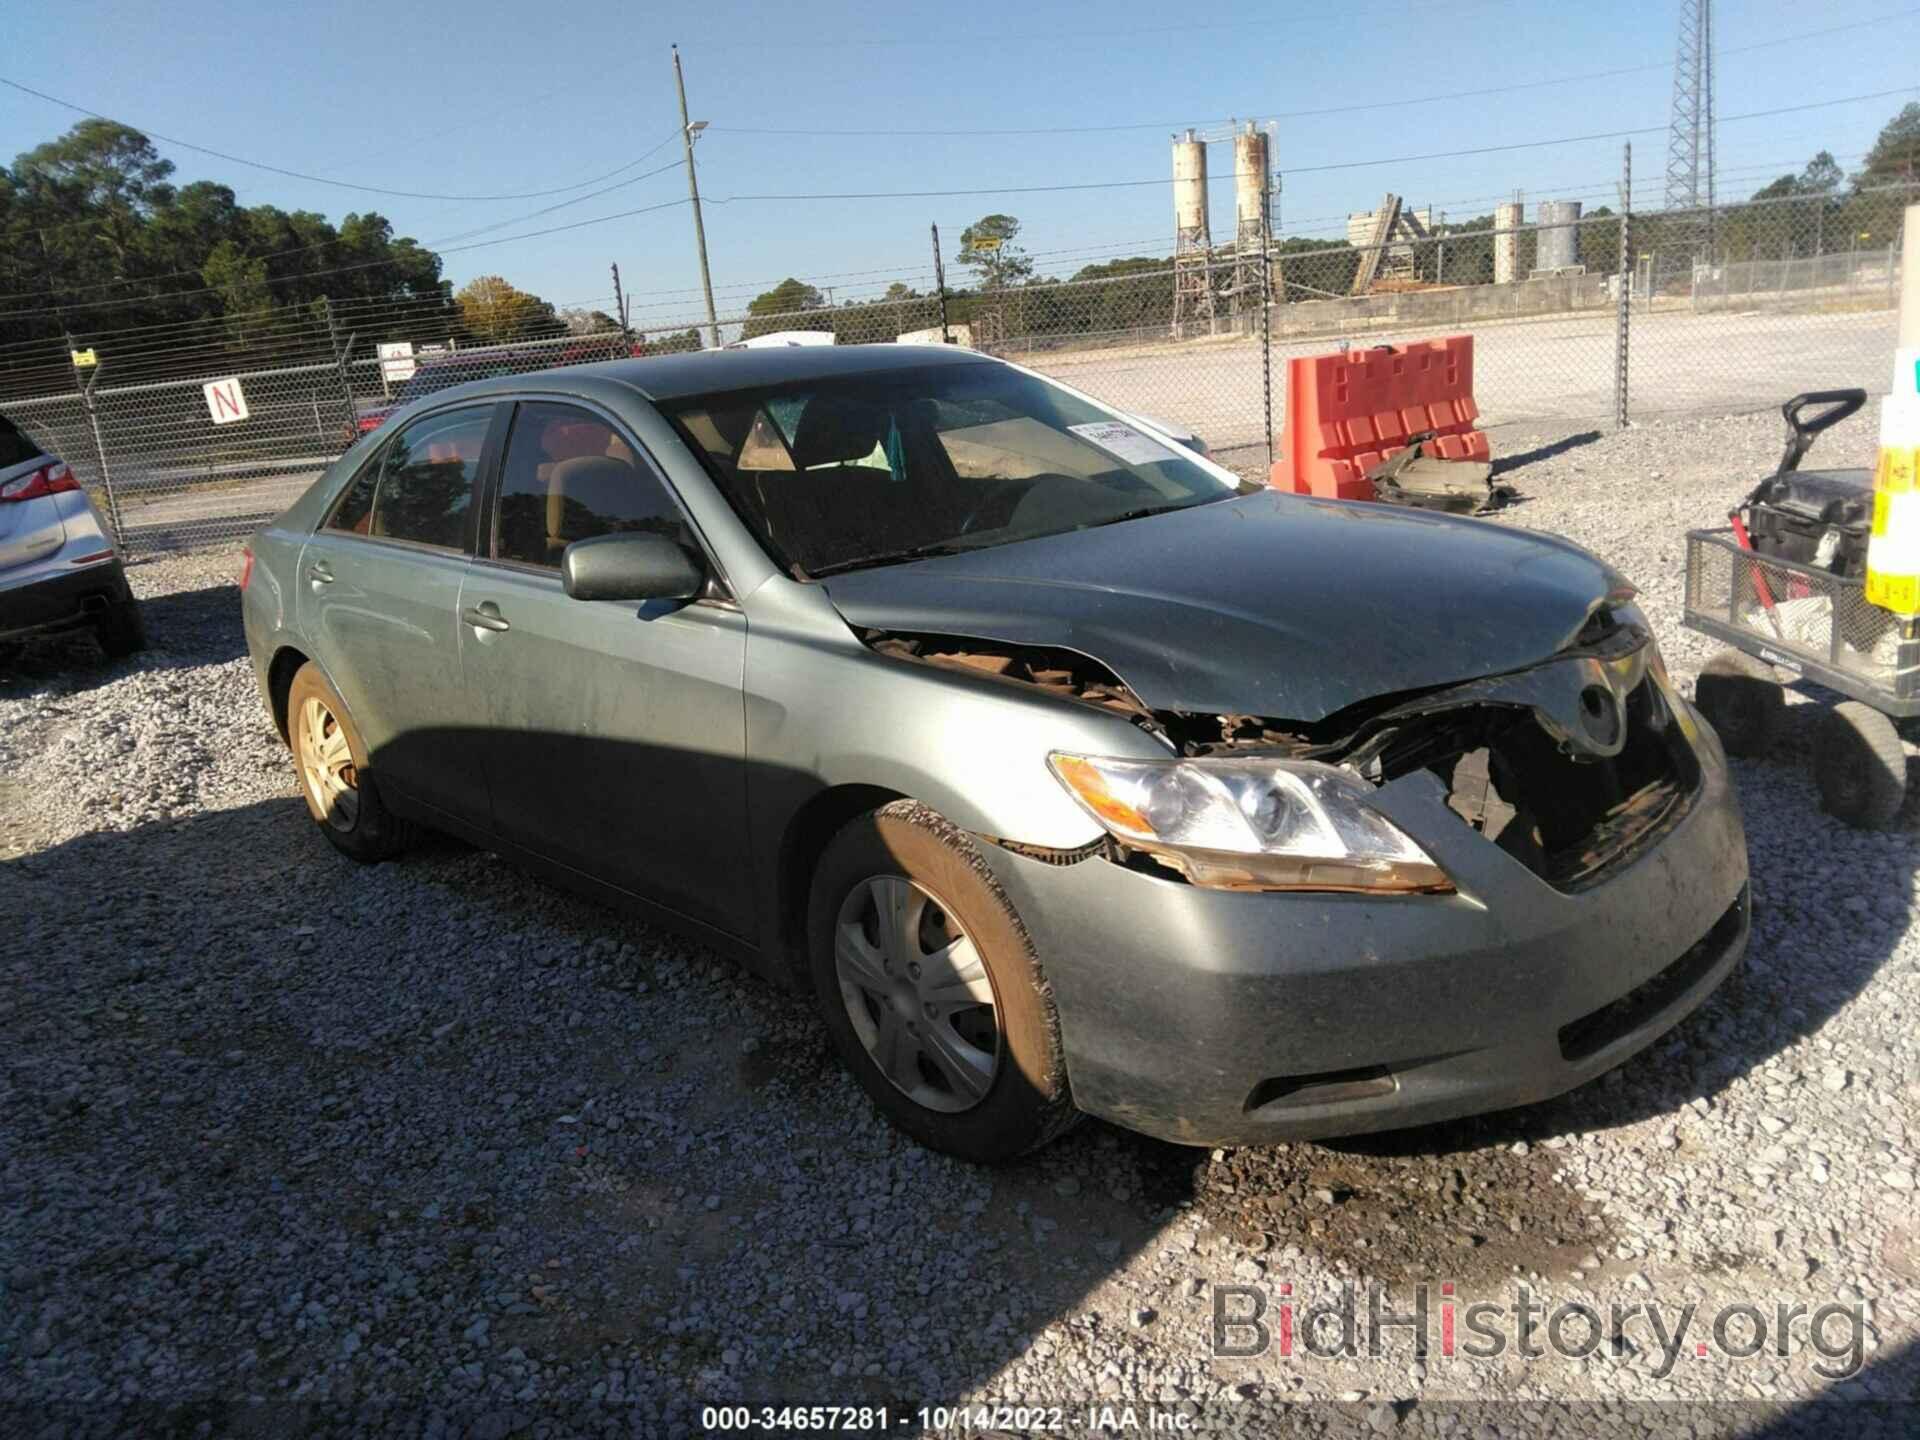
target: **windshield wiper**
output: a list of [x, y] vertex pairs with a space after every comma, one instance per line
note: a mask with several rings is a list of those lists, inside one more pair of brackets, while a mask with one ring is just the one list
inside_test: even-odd
[[940, 541], [910, 547], [900, 550], [859, 556], [806, 568], [806, 574], [814, 578], [859, 568], [962, 553], [981, 547], [952, 541]]
[[1082, 529], [1095, 528], [1165, 513], [1189, 507], [1183, 504], [1170, 504], [1167, 505], [1140, 507], [1090, 521], [1076, 528]]

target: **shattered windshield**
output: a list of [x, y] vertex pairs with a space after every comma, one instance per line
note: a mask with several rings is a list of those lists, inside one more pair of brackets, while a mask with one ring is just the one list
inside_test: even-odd
[[994, 545], [1116, 522], [1227, 498], [1238, 491], [1234, 477], [1138, 424], [1037, 377], [999, 364], [950, 364], [690, 398], [663, 406], [744, 522], [775, 558], [806, 577]]

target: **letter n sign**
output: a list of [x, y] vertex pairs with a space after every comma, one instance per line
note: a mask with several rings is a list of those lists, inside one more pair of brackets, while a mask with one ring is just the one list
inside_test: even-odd
[[239, 378], [234, 377], [204, 384], [203, 390], [213, 425], [217, 426], [246, 420], [250, 414]]

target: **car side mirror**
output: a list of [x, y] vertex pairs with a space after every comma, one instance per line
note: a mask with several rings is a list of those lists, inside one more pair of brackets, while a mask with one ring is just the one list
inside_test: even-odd
[[560, 566], [567, 596], [579, 600], [656, 601], [687, 601], [699, 596], [707, 579], [704, 563], [676, 541], [657, 533], [622, 532], [598, 536], [574, 542], [565, 548]]

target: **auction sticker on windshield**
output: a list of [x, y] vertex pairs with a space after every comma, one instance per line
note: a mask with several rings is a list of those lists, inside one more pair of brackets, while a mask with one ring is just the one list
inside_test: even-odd
[[1175, 458], [1175, 453], [1165, 445], [1133, 427], [1119, 421], [1104, 421], [1070, 425], [1069, 430], [1130, 464], [1149, 464]]

